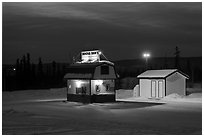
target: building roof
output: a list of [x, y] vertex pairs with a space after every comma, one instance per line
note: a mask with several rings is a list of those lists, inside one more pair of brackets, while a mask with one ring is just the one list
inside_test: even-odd
[[74, 79], [88, 79], [92, 78], [92, 74], [89, 73], [85, 74], [80, 74], [72, 73], [68, 73], [63, 77], [66, 79], [71, 79], [69, 78]]
[[106, 64], [113, 66], [113, 63], [109, 62], [96, 62], [94, 63], [79, 63], [71, 64], [67, 69], [67, 74], [63, 77], [66, 79], [75, 79], [77, 78], [82, 79], [80, 78], [85, 79], [89, 79], [93, 77], [95, 70], [96, 67], [101, 65]]
[[84, 63], [78, 62], [70, 65], [73, 66], [77, 66], [84, 67], [82, 66], [92, 67], [96, 67], [103, 64], [107, 64], [113, 66], [114, 66], [114, 63], [111, 62], [107, 60], [100, 60], [100, 61], [88, 63]]
[[181, 74], [188, 79], [189, 77], [189, 76], [176, 69], [164, 69], [160, 70], [148, 70], [137, 76], [137, 78], [165, 78], [176, 72], [180, 73]]
[[84, 49], [86, 50], [82, 50], [81, 52], [88, 51], [96, 51], [96, 50], [100, 51], [100, 49]]

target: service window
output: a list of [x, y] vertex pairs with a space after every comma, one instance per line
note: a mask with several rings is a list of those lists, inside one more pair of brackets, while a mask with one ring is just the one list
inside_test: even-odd
[[81, 94], [85, 95], [86, 93], [86, 88], [87, 87], [83, 86], [79, 88], [76, 88], [76, 94]]
[[109, 74], [109, 66], [101, 66], [101, 75], [105, 75]]
[[82, 92], [82, 88], [76, 88], [76, 94], [81, 94]]
[[86, 93], [86, 87], [82, 87], [82, 94], [85, 95]]
[[110, 91], [110, 84], [106, 84], [106, 91]]
[[96, 92], [100, 92], [100, 88], [99, 85], [96, 85], [95, 90], [96, 88]]

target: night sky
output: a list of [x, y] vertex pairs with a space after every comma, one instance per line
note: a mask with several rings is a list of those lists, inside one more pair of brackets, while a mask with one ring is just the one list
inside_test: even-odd
[[81, 50], [92, 49], [101, 49], [106, 56], [111, 60], [131, 59], [140, 58], [144, 51], [149, 51], [153, 57], [157, 57], [172, 56], [177, 45], [181, 51], [181, 56], [185, 57], [194, 56], [202, 56], [202, 3], [149, 3], [139, 3], [137, 2], [131, 3], [69, 3], [71, 2], [63, 3], [7, 3], [3, 2], [3, 7], [3, 57], [3, 64], [15, 63], [17, 58], [21, 57], [28, 52], [31, 54], [31, 61], [37, 63], [40, 56], [43, 62], [50, 62], [54, 60], [57, 62], [69, 62], [71, 56], [77, 55]]

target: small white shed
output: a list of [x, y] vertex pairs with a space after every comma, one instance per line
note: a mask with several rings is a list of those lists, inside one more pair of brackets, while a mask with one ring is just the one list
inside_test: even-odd
[[141, 74], [136, 77], [139, 79], [139, 83], [140, 97], [153, 98], [161, 98], [170, 94], [175, 93], [179, 94], [180, 95], [186, 95], [186, 79], [190, 78], [187, 75], [176, 69], [165, 69], [161, 70], [148, 70]]

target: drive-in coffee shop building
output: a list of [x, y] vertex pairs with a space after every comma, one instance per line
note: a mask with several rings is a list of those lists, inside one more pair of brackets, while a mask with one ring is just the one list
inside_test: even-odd
[[70, 65], [64, 78], [66, 80], [67, 86], [67, 100], [69, 101], [88, 102], [86, 103], [99, 102], [111, 102], [115, 101], [115, 80], [117, 76], [114, 65], [113, 63], [107, 60], [101, 60], [100, 57], [103, 53], [99, 50], [95, 50], [91, 51], [82, 51], [80, 55], [80, 61], [76, 61], [76, 62]]

